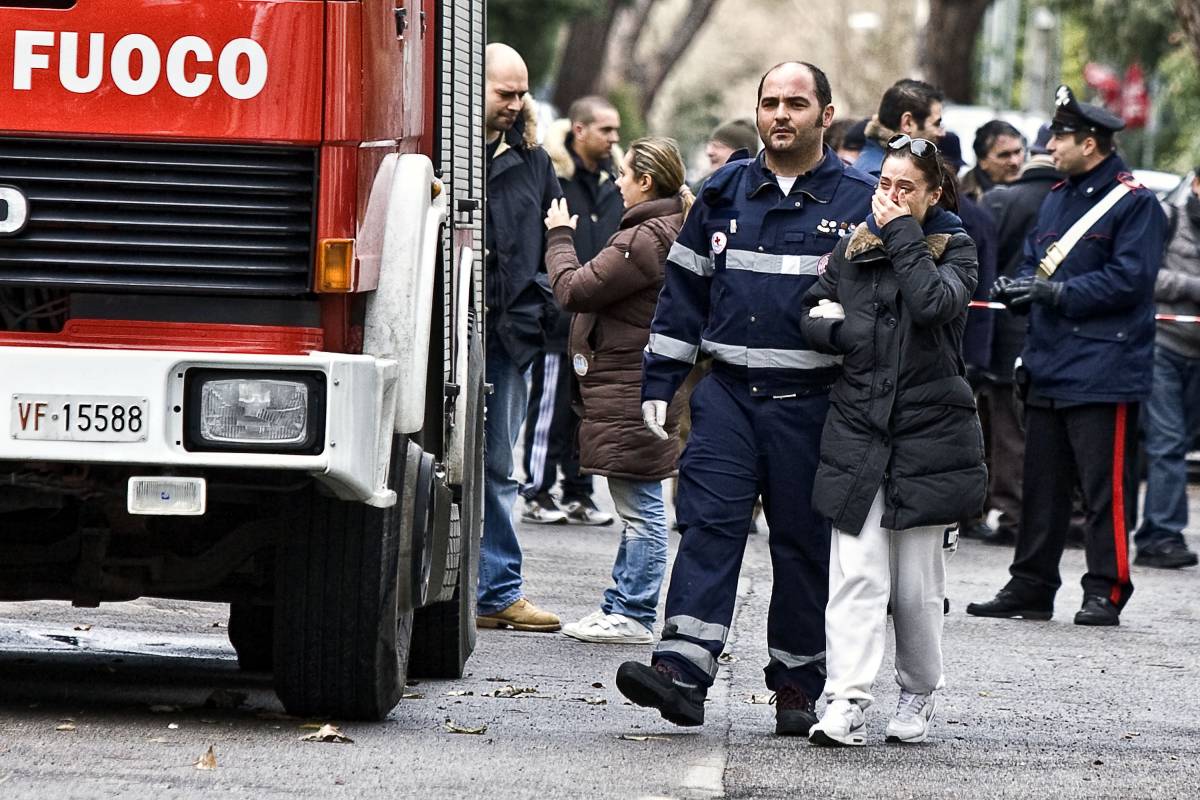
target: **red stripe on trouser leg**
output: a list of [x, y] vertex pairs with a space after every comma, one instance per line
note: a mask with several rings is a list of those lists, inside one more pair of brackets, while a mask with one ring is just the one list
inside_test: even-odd
[[1118, 584], [1112, 587], [1110, 598], [1113, 604], [1119, 606], [1122, 594], [1122, 587], [1129, 582], [1129, 568], [1127, 546], [1127, 533], [1125, 511], [1125, 487], [1124, 480], [1127, 413], [1127, 403], [1117, 404], [1113, 448], [1112, 477], [1112, 501], [1113, 527]]

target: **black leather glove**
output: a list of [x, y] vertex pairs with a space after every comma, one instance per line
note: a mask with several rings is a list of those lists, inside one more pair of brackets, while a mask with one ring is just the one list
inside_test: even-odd
[[1011, 293], [1008, 304], [1013, 313], [1026, 313], [1034, 301], [1053, 308], [1060, 304], [1063, 284], [1040, 279], [1026, 279], [1029, 281], [1019, 292]]
[[1028, 308], [1022, 309], [1015, 309], [1010, 306], [1014, 297], [1022, 296], [1028, 292], [1029, 285], [1033, 282], [1032, 278], [1013, 279], [1006, 276], [1002, 276], [994, 282], [991, 291], [991, 299], [1009, 306], [1009, 310], [1019, 314], [1028, 312]]

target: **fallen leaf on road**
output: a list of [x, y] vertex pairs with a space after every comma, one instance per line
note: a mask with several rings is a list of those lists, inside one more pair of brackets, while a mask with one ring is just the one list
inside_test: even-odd
[[538, 690], [537, 687], [520, 687], [508, 685], [501, 688], [488, 692], [480, 694], [484, 697], [503, 698], [515, 698], [523, 696], [536, 694]]
[[226, 626], [226, 623], [222, 621], [216, 621], [211, 624], [211, 628], [222, 628]]
[[489, 677], [484, 680], [488, 682], [505, 683], [510, 683], [512, 679], [505, 677]]
[[455, 690], [447, 693], [446, 696], [453, 697], [472, 696], [474, 692], [465, 690]]
[[215, 753], [214, 746], [211, 744], [207, 751], [193, 762], [193, 766], [199, 770], [215, 770], [217, 767], [217, 761]]
[[749, 704], [770, 704], [771, 695], [763, 694], [751, 694], [749, 698], [745, 701]]
[[607, 699], [600, 697], [576, 697], [569, 699], [576, 702], [582, 702], [591, 705], [599, 706], [602, 705], [607, 705]]
[[594, 682], [596, 683], [591, 684], [592, 688], [600, 689], [604, 687], [603, 683], [599, 682]]
[[76, 725], [67, 721], [66, 723], [62, 723], [56, 726], [55, 730], [62, 732], [72, 732], [76, 730]]
[[163, 743], [161, 744], [169, 743], [168, 739], [161, 737], [154, 737], [146, 740], [152, 743]]
[[616, 737], [620, 740], [639, 742], [652, 741], [650, 740], [661, 741], [669, 741], [668, 737], [648, 735], [635, 735], [623, 734]]
[[233, 691], [225, 689], [217, 689], [212, 692], [204, 702], [204, 707], [208, 708], [229, 710], [236, 709], [243, 705], [248, 697], [247, 693], [238, 691]]
[[354, 740], [343, 734], [338, 727], [330, 724], [325, 724], [319, 728], [316, 732], [299, 737], [298, 741], [313, 742], [336, 743], [353, 743]]
[[483, 725], [478, 727], [469, 727], [460, 725], [447, 718], [444, 724], [447, 731], [456, 734], [465, 734], [478, 735], [487, 732], [487, 725]]
[[1093, 766], [1099, 766], [1104, 764], [1103, 760], [1097, 759], [1093, 761]]
[[1136, 737], [1140, 736], [1140, 732], [1127, 732], [1123, 734], [1123, 738], [1127, 740], [1131, 740]]
[[90, 624], [83, 624], [74, 626], [74, 630], [84, 632], [90, 631], [94, 626]]
[[180, 726], [176, 723], [169, 723], [167, 727], [168, 729], [173, 730], [178, 730]]
[[424, 699], [424, 695], [419, 693], [403, 693], [400, 699], [404, 699], [415, 700]]
[[152, 713], [176, 713], [181, 711], [181, 707], [177, 705], [156, 704], [149, 707], [149, 711]]
[[736, 663], [738, 660], [736, 656], [729, 652], [724, 652], [718, 657], [718, 661], [723, 664], [729, 664]]
[[990, 692], [986, 691], [979, 691], [977, 696], [984, 697], [991, 697], [992, 695]]
[[304, 723], [298, 726], [303, 730], [318, 730], [324, 726], [324, 723]]

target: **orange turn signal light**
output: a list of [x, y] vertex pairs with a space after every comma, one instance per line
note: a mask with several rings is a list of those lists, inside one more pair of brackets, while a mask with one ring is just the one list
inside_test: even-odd
[[318, 252], [315, 281], [315, 291], [322, 293], [350, 293], [353, 289], [355, 260], [353, 239], [322, 239], [318, 244]]

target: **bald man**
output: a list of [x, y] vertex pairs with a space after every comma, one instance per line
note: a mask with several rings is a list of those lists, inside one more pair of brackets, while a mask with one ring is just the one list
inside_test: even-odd
[[542, 221], [551, 202], [562, 194], [548, 154], [537, 145], [532, 103], [528, 98], [528, 72], [522, 57], [508, 45], [493, 43], [486, 48], [485, 123], [487, 178], [485, 275], [487, 320], [486, 380], [495, 390], [487, 399], [485, 434], [485, 514], [477, 595], [478, 627], [550, 632], [560, 630], [560, 618], [530, 603], [523, 595], [522, 553], [511, 518], [519, 486], [513, 475], [513, 449], [526, 413], [528, 391], [524, 375], [536, 355], [544, 349], [546, 332], [553, 327], [557, 313], [544, 268], [545, 228]]

